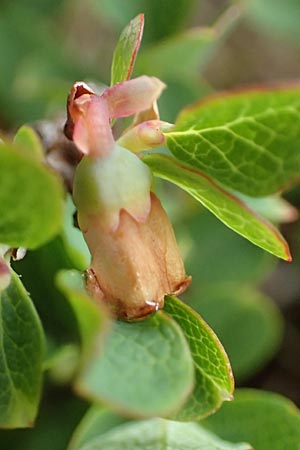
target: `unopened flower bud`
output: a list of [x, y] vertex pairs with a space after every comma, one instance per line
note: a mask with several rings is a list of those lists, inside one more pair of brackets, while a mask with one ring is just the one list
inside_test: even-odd
[[132, 128], [131, 128], [126, 132], [122, 134], [118, 141], [118, 144], [134, 152], [140, 152], [140, 151], [162, 146], [164, 144], [165, 138], [162, 131], [172, 126], [171, 124], [157, 120], [151, 120], [149, 121], [143, 122]]
[[101, 221], [104, 228], [117, 229], [119, 222], [120, 212], [123, 208], [138, 221], [145, 221], [148, 215], [150, 208], [150, 199], [151, 173], [149, 169], [136, 155], [125, 149], [115, 145], [114, 149], [111, 154], [105, 157], [91, 157], [86, 156], [82, 159], [77, 168], [74, 181], [73, 196], [75, 204], [78, 210], [78, 220], [80, 227], [83, 231], [89, 226], [90, 217], [97, 216]]
[[116, 230], [107, 230], [98, 216], [90, 218], [89, 226], [84, 232], [84, 236], [92, 256], [91, 268], [87, 272], [87, 287], [92, 296], [106, 302], [118, 318], [129, 320], [141, 318], [162, 308], [164, 304], [164, 296], [168, 294], [178, 294], [184, 291], [190, 283], [190, 277], [186, 276], [182, 260], [171, 224], [165, 212], [156, 196], [151, 193], [151, 210], [145, 222], [139, 222], [135, 219], [125, 210], [121, 210], [119, 226]]

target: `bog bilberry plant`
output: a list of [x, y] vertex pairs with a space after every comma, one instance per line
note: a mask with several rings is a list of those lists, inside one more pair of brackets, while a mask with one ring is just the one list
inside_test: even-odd
[[[215, 333], [191, 306], [195, 292], [189, 271], [184, 268], [185, 251], [180, 230], [182, 223], [177, 224], [178, 244], [169, 218], [159, 199], [154, 179], [159, 178], [175, 185], [211, 212], [241, 238], [240, 246], [247, 240], [269, 253], [286, 261], [291, 261], [289, 246], [276, 226], [258, 212], [261, 202], [279, 218], [295, 217], [295, 210], [279, 199], [278, 192], [296, 179], [300, 169], [300, 91], [297, 85], [269, 88], [257, 88], [214, 96], [183, 109], [174, 124], [160, 117], [157, 102], [166, 87], [163, 81], [154, 76], [142, 75], [130, 80], [143, 33], [144, 16], [140, 14], [132, 20], [122, 33], [113, 56], [111, 86], [98, 90], [82, 81], [73, 83], [68, 97], [64, 131], [60, 144], [69, 156], [58, 163], [49, 152], [45, 154], [41, 140], [32, 128], [24, 126], [19, 129], [12, 142], [6, 138], [0, 145], [0, 166], [3, 176], [0, 181], [0, 287], [1, 309], [0, 364], [0, 425], [4, 428], [30, 427], [38, 412], [43, 372], [73, 386], [76, 394], [92, 404], [70, 442], [69, 450], [132, 449], [222, 449], [251, 450], [252, 437], [257, 450], [270, 450], [260, 443], [283, 442], [282, 448], [298, 450], [300, 439], [300, 412], [280, 396], [251, 390], [237, 391], [235, 401], [233, 374], [228, 356]], [[39, 317], [22, 281], [10, 266], [10, 260], [34, 257], [36, 248], [45, 249], [53, 244], [64, 260], [54, 278], [60, 301], [68, 301], [67, 316], [72, 318], [77, 333], [71, 345], [51, 349], [50, 339], [45, 337]], [[221, 292], [222, 303], [216, 303], [217, 312], [230, 310], [237, 293], [247, 299], [250, 291], [246, 283], [238, 283], [227, 274], [225, 282], [232, 282], [231, 297], [222, 299], [224, 282], [209, 289], [202, 282], [203, 303], [217, 292]], [[200, 250], [196, 252], [193, 274], [197, 282], [201, 253], [209, 234], [209, 225], [203, 235], [198, 227], [192, 238], [201, 241]], [[250, 305], [262, 303], [280, 330], [280, 321], [277, 311], [261, 296]], [[286, 424], [288, 436], [279, 429], [273, 429], [274, 418]], [[265, 422], [275, 437], [266, 437], [258, 431]], [[47, 255], [45, 269], [34, 262], [36, 272], [51, 269], [51, 259]], [[234, 362], [238, 373], [244, 350]], [[71, 217], [75, 210], [76, 226], [71, 226]], [[262, 349], [258, 345], [251, 363]], [[270, 357], [273, 349], [262, 350]], [[208, 248], [208, 256], [217, 250]], [[230, 267], [232, 255], [226, 255]], [[248, 331], [246, 322], [239, 326]], [[132, 123], [122, 120], [132, 116]], [[278, 334], [274, 332], [274, 349]], [[12, 265], [18, 273], [18, 262]], [[187, 290], [184, 298], [177, 298]]]

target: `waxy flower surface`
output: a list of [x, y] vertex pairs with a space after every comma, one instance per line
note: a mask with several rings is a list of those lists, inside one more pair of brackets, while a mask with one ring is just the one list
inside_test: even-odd
[[[87, 271], [87, 288], [94, 298], [106, 302], [117, 317], [128, 320], [141, 318], [163, 307], [165, 295], [183, 292], [191, 280], [186, 275], [173, 230], [168, 218], [160, 202], [151, 190], [152, 177], [150, 170], [134, 152], [160, 145], [163, 141], [163, 135], [160, 128], [164, 124], [158, 120], [156, 101], [164, 88], [164, 84], [156, 78], [144, 76], [117, 84], [105, 90], [102, 95], [98, 95], [84, 83], [78, 82], [72, 87], [68, 100], [68, 118], [65, 129], [66, 134], [84, 155], [76, 170], [73, 187], [73, 197], [78, 213], [78, 222], [88, 246], [92, 257], [91, 266]], [[111, 128], [111, 119], [135, 115], [133, 126], [115, 142]]]

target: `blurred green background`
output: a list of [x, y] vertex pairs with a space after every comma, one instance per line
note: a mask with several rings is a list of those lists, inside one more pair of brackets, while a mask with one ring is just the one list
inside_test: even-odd
[[[67, 0], [2, 0], [0, 5], [0, 128], [7, 133], [15, 131], [20, 124], [41, 119], [52, 119], [65, 110], [66, 96], [73, 82], [80, 80], [109, 84], [112, 53], [122, 28], [138, 13], [145, 12], [145, 32], [134, 75], [146, 74], [159, 76], [169, 86], [160, 102], [162, 120], [173, 121], [182, 107], [212, 92], [249, 84], [297, 79], [300, 71], [300, 4], [298, 0], [244, 0], [232, 2], [223, 0]], [[157, 188], [172, 218], [186, 263], [187, 272], [193, 275], [194, 283], [185, 298], [207, 321], [217, 333], [231, 359], [237, 384], [273, 390], [288, 396], [300, 404], [300, 311], [299, 222], [284, 225], [284, 232], [291, 245], [294, 258], [293, 264], [281, 263], [234, 234], [180, 191], [165, 184], [158, 184]], [[56, 355], [48, 365], [43, 399], [37, 425], [33, 430], [5, 431], [0, 433], [0, 450], [64, 450], [74, 428], [89, 405], [76, 397], [68, 386], [75, 365], [78, 340], [76, 325], [70, 308], [54, 286], [54, 277], [59, 269], [75, 267], [74, 254], [66, 252], [66, 237], [62, 235], [14, 265], [33, 298], [43, 322], [48, 338], [49, 353]], [[286, 197], [299, 209], [300, 192], [294, 188]]]

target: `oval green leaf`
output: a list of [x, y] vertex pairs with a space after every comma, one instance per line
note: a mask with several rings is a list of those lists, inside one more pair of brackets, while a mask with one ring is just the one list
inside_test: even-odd
[[199, 104], [183, 110], [178, 119], [175, 128], [166, 133], [167, 146], [175, 156], [179, 160], [203, 171], [210, 176], [229, 187], [245, 194], [258, 197], [268, 195], [282, 189], [300, 177], [300, 155], [299, 151], [300, 141], [300, 90], [297, 86], [271, 90], [263, 88], [230, 94], [217, 95]]
[[235, 399], [232, 403], [224, 405], [221, 410], [214, 415], [202, 422], [205, 427], [219, 435], [221, 438], [235, 442], [245, 440], [250, 442], [255, 450], [281, 450], [285, 449], [290, 450], [300, 450], [300, 413], [298, 408], [289, 400], [277, 394], [269, 392], [259, 391], [252, 389], [241, 389], [236, 391]]
[[165, 416], [178, 410], [192, 390], [194, 381], [194, 371], [193, 362], [188, 345], [180, 328], [174, 321], [163, 313], [159, 312], [142, 322], [133, 323], [115, 322], [111, 331], [106, 340], [102, 354], [95, 356], [82, 373], [77, 382], [77, 391], [93, 401], [99, 401], [109, 405], [113, 409], [128, 415], [140, 417]]
[[61, 182], [46, 166], [30, 157], [24, 156], [24, 153], [17, 152], [13, 147], [5, 145], [0, 145], [0, 203], [1, 207], [0, 222], [0, 242], [13, 247], [21, 247], [34, 248], [43, 244], [57, 233], [61, 227], [63, 208], [63, 191]]
[[210, 414], [220, 407], [224, 400], [230, 400], [234, 389], [234, 383], [229, 361], [227, 356], [222, 346], [217, 337], [214, 333], [199, 315], [188, 306], [175, 297], [166, 297], [164, 310], [176, 321], [181, 328], [189, 344], [194, 363], [196, 379], [194, 390], [181, 410], [173, 417], [177, 420], [191, 421], [199, 419]]
[[0, 311], [1, 315], [0, 328], [0, 422], [0, 428], [20, 428], [32, 426], [36, 416], [40, 398], [42, 375], [42, 366], [44, 349], [43, 334], [39, 319], [30, 298], [17, 275], [13, 272], [11, 282], [8, 288], [0, 293]]

